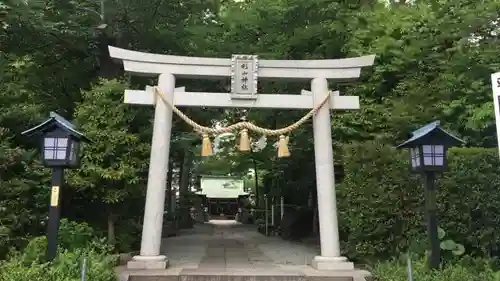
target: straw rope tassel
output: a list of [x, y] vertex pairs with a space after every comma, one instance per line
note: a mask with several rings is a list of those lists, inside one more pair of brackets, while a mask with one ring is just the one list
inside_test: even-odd
[[286, 127], [272, 130], [260, 127], [245, 121], [239, 122], [226, 127], [218, 128], [207, 127], [199, 124], [192, 120], [165, 98], [164, 93], [158, 87], [154, 87], [155, 95], [160, 98], [163, 102], [171, 108], [175, 114], [176, 114], [196, 131], [202, 133], [203, 138], [202, 145], [202, 156], [209, 156], [213, 154], [212, 146], [208, 134], [218, 134], [228, 132], [235, 130], [241, 129], [240, 144], [240, 151], [250, 151], [250, 142], [248, 136], [248, 130], [268, 136], [280, 136], [279, 141], [278, 157], [287, 157], [291, 155], [288, 149], [288, 138], [283, 135], [288, 134], [298, 128], [312, 117], [330, 99], [331, 93], [325, 97], [323, 101], [312, 109], [304, 116], [294, 123]]
[[201, 156], [205, 156], [204, 157], [213, 155], [213, 151], [211, 142], [209, 137], [208, 134], [203, 134], [202, 137], [202, 147]]
[[239, 150], [243, 152], [251, 151], [250, 150], [250, 143], [248, 133], [248, 129], [242, 129], [240, 133], [240, 137]]
[[278, 158], [281, 158], [288, 157], [291, 155], [289, 151], [288, 144], [288, 137], [283, 136], [285, 135], [280, 135], [279, 139], [278, 150]]

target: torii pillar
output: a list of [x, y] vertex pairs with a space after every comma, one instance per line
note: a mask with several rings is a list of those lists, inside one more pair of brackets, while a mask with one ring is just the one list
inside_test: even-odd
[[[354, 58], [330, 60], [258, 60], [257, 56], [245, 55], [233, 55], [232, 59], [173, 56], [138, 52], [109, 46], [110, 57], [123, 61], [125, 71], [139, 75], [159, 76], [158, 87], [165, 93], [165, 97], [176, 106], [213, 107], [271, 108], [280, 109], [311, 109], [331, 94], [329, 102], [319, 109], [313, 118], [315, 161], [321, 245], [321, 254], [313, 258], [312, 267], [321, 270], [351, 270], [355, 266], [340, 254], [340, 247], [335, 189], [333, 149], [332, 143], [330, 110], [359, 109], [359, 98], [355, 96], [340, 96], [338, 92], [330, 93], [328, 86], [328, 79], [334, 81], [347, 81], [359, 78], [362, 67], [371, 66], [374, 61], [375, 55]], [[140, 254], [127, 264], [128, 268], [159, 269], [168, 267], [168, 258], [160, 254], [161, 235], [163, 220], [165, 191], [172, 121], [172, 110], [161, 99], [157, 99], [152, 89], [147, 87], [145, 91], [137, 90], [125, 90], [125, 103], [148, 105], [155, 105], [155, 114], [149, 173]], [[185, 92], [185, 88], [175, 88], [175, 77], [222, 78], [231, 77], [231, 93], [213, 93]], [[311, 81], [311, 91], [304, 91], [299, 95], [257, 94], [257, 79], [277, 79], [307, 80]]]

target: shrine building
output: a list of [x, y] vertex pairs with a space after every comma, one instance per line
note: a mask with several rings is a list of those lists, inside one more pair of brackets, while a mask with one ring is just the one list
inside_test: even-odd
[[236, 215], [243, 199], [248, 197], [250, 194], [245, 191], [244, 182], [241, 178], [225, 176], [214, 176], [206, 175], [201, 177], [200, 184], [200, 190], [195, 193], [201, 197], [204, 206], [208, 208], [208, 213], [212, 219], [219, 218], [233, 219]]

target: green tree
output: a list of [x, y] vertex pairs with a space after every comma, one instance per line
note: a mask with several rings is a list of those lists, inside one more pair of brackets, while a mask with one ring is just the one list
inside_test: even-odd
[[368, 135], [360, 130], [364, 137], [382, 137], [396, 142], [407, 137], [403, 135], [412, 128], [435, 119], [440, 119], [465, 138], [470, 145], [495, 146], [494, 131], [494, 121], [491, 103], [490, 74], [499, 68], [498, 54], [498, 12], [500, 8], [498, 1], [484, 1], [480, 3], [468, 1], [418, 1], [413, 4], [395, 5], [376, 4], [372, 9], [361, 9], [349, 22], [348, 29], [351, 36], [344, 48], [349, 55], [357, 55], [372, 53], [377, 54], [377, 59], [372, 72], [368, 73], [363, 84], [349, 89], [346, 93], [359, 95], [364, 105], [361, 110], [343, 117], [340, 122], [347, 123], [348, 127], [365, 128]]
[[90, 194], [87, 198], [103, 204], [107, 215], [108, 223], [108, 238], [111, 243], [115, 243], [115, 223], [120, 215], [125, 216], [130, 215], [131, 204], [137, 199], [141, 200], [145, 191], [149, 152], [150, 145], [143, 138], [151, 138], [148, 132], [149, 122], [145, 122], [147, 109], [132, 107], [120, 101], [127, 84], [116, 80], [103, 80], [93, 86], [91, 90], [83, 92], [83, 101], [76, 106], [75, 121], [79, 123], [82, 130], [93, 142], [86, 146], [81, 168], [76, 172], [73, 183], [81, 193]]

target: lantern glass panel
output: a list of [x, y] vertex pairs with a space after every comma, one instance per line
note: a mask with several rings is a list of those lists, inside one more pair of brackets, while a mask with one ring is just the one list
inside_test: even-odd
[[66, 137], [45, 137], [44, 140], [44, 159], [47, 160], [66, 160], [68, 144], [68, 138]]
[[420, 155], [419, 149], [417, 148], [411, 148], [410, 151], [411, 160], [412, 168], [417, 168], [421, 166]]
[[444, 146], [442, 145], [423, 145], [422, 147], [423, 153], [424, 165], [427, 166], [443, 166], [444, 164]]
[[76, 165], [78, 161], [79, 146], [79, 142], [75, 140], [72, 140], [70, 146], [70, 150], [69, 161], [70, 165]]

